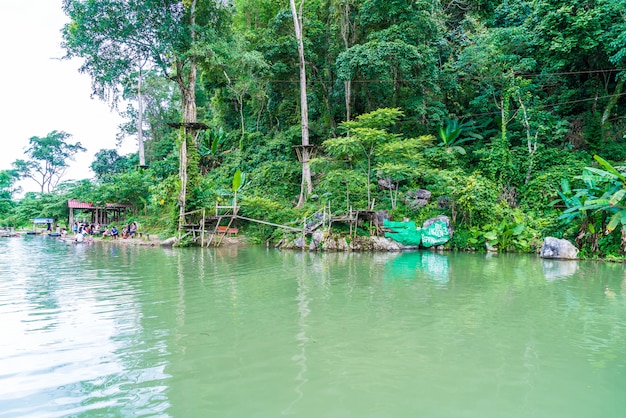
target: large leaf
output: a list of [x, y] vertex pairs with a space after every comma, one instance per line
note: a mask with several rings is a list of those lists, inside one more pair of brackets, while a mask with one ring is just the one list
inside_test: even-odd
[[241, 187], [243, 183], [243, 175], [240, 169], [237, 169], [233, 177], [232, 188], [233, 191], [238, 191]]
[[571, 194], [571, 189], [569, 180], [566, 178], [562, 178], [561, 181], [561, 189], [563, 193], [563, 194], [567, 195]]
[[623, 182], [626, 182], [626, 177], [625, 177], [616, 169], [609, 163], [601, 157], [597, 155], [594, 155], [594, 159], [601, 165], [610, 173], [614, 175], [618, 178]]
[[460, 146], [451, 146], [450, 149], [462, 155], [466, 155], [466, 152], [464, 148]]
[[593, 167], [585, 167], [586, 173], [583, 173], [583, 181], [588, 179], [592, 181], [606, 181], [607, 179], [614, 180], [618, 180], [618, 176], [615, 173]]
[[626, 193], [626, 189], [622, 188], [623, 189], [620, 189], [616, 192], [610, 197], [609, 202], [612, 206], [616, 206], [624, 197]]
[[611, 218], [607, 226], [607, 230], [611, 232], [616, 228], [618, 224], [622, 222], [622, 218], [624, 215], [625, 211], [619, 211], [621, 212], [616, 212]]
[[520, 235], [524, 230], [526, 225], [522, 224], [517, 224], [512, 230], [513, 235], [518, 236], [516, 235]]

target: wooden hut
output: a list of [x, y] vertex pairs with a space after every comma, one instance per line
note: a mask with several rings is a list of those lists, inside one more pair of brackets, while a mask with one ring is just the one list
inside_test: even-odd
[[88, 213], [90, 217], [90, 223], [94, 224], [107, 225], [122, 222], [126, 217], [127, 213], [132, 207], [132, 205], [115, 203], [106, 203], [105, 206], [95, 206], [89, 202], [81, 202], [75, 199], [68, 199], [69, 219], [70, 226], [75, 220], [75, 209], [83, 213]]

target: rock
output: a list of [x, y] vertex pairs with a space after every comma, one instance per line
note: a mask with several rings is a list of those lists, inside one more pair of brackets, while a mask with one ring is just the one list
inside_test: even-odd
[[448, 197], [440, 197], [438, 200], [438, 208], [441, 209], [445, 209], [450, 207], [451, 201]]
[[487, 242], [485, 242], [485, 247], [487, 252], [491, 253], [498, 252], [498, 248], [493, 246]]
[[405, 197], [405, 201], [408, 207], [412, 209], [417, 209], [427, 205], [433, 193], [425, 189], [419, 189], [417, 190], [411, 190], [407, 192]]
[[385, 238], [389, 238], [404, 246], [419, 246], [422, 238], [422, 231], [416, 227], [415, 223], [411, 221], [407, 222], [399, 222], [385, 221], [382, 226], [389, 232], [385, 232]]
[[352, 251], [364, 251], [371, 252], [369, 251], [380, 252], [399, 251], [406, 247], [392, 240], [381, 237], [375, 236], [370, 237], [359, 237], [351, 243], [351, 247]]
[[166, 247], [170, 247], [177, 243], [178, 242], [178, 238], [176, 237], [172, 237], [167, 239], [166, 239], [163, 241], [161, 241], [160, 245]]
[[349, 251], [351, 250], [350, 246], [347, 242], [345, 237], [341, 237], [329, 236], [324, 241], [322, 244], [322, 249], [329, 252], [336, 251]]
[[324, 215], [320, 213], [316, 213], [312, 218], [306, 225], [306, 228], [310, 230], [311, 229], [317, 225], [319, 225], [324, 219]]
[[375, 212], [375, 221], [377, 225], [382, 227], [385, 220], [389, 220], [390, 218], [389, 212], [385, 210], [379, 210]]
[[393, 182], [391, 178], [381, 178], [383, 179], [378, 179], [378, 184], [381, 189], [388, 190], [395, 190], [396, 188], [396, 184], [394, 183]]
[[316, 251], [322, 242], [324, 238], [324, 233], [321, 231], [317, 230], [313, 232], [311, 241], [309, 246], [309, 250], [312, 251]]
[[370, 239], [372, 246], [372, 251], [399, 251], [404, 248], [398, 243], [392, 240], [385, 238], [376, 236], [372, 236]]
[[454, 230], [448, 217], [444, 215], [440, 215], [434, 218], [431, 218], [425, 221], [422, 226], [422, 246], [429, 248], [429, 247], [442, 245], [448, 242], [453, 237]]
[[422, 235], [422, 246], [426, 248], [441, 246], [449, 241], [451, 237], [450, 236], [449, 229], [444, 221], [436, 221], [425, 228], [421, 229]]
[[423, 222], [422, 229], [426, 229], [427, 228], [431, 225], [437, 222], [445, 222], [451, 239], [454, 233], [454, 229], [451, 224], [450, 218], [444, 215], [439, 215], [439, 216], [433, 218], [427, 219], [424, 223]]
[[294, 247], [297, 248], [301, 249], [305, 247], [305, 241], [301, 235], [300, 237], [296, 238], [293, 243]]
[[579, 251], [573, 244], [566, 240], [553, 237], [546, 237], [540, 251], [540, 257], [552, 259], [567, 259], [571, 260], [576, 259]]

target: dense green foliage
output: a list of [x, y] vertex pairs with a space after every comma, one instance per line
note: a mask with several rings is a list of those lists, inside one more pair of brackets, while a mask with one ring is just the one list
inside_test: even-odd
[[[314, 189], [303, 209], [294, 209], [299, 193], [301, 168], [293, 148], [301, 143], [297, 46], [288, 2], [237, 0], [229, 7], [207, 0], [128, 2], [133, 5], [130, 15], [125, 1], [109, 0], [106, 17], [100, 3], [89, 0], [64, 0], [64, 8], [72, 20], [64, 32], [68, 55], [86, 58], [82, 70], [91, 75], [96, 95], [134, 98], [137, 66], [143, 65], [144, 125], [148, 169], [137, 169], [137, 156], [120, 156], [113, 150], [100, 150], [92, 166], [96, 179], [59, 187], [47, 197], [26, 196], [19, 205], [9, 200], [14, 182], [9, 172], [0, 179], [0, 213], [16, 222], [51, 210], [48, 202], [73, 197], [85, 200], [131, 202], [150, 224], [173, 228], [179, 190], [180, 132], [166, 124], [184, 120], [185, 92], [169, 82], [188, 73], [188, 61], [198, 62], [199, 78], [194, 90], [198, 121], [210, 126], [190, 142], [190, 208], [213, 207], [217, 198], [226, 199], [236, 170], [246, 173], [246, 182], [239, 192], [242, 210], [255, 217], [289, 224], [329, 203], [334, 212], [355, 208], [388, 209], [395, 219], [410, 218], [418, 223], [437, 214], [450, 215], [457, 231], [450, 245], [457, 248], [484, 248], [485, 241], [503, 250], [534, 251], [543, 236], [553, 235], [577, 241], [586, 255], [617, 255], [622, 248], [624, 181], [619, 167], [626, 157], [623, 89], [626, 59], [626, 0], [500, 0], [445, 3], [432, 0], [308, 0], [303, 3], [303, 37], [307, 67], [310, 143], [316, 147], [316, 157], [311, 161]], [[130, 122], [122, 128], [122, 135], [136, 135], [137, 108], [133, 104], [123, 112]], [[412, 205], [409, 192], [422, 188], [433, 192], [426, 206]], [[194, 6], [198, 12], [197, 24], [190, 26], [183, 18]], [[273, 233], [257, 226], [249, 231], [267, 240]]]

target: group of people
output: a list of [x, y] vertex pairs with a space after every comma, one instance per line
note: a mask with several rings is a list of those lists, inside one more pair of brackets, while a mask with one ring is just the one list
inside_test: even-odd
[[74, 242], [82, 242], [86, 240], [91, 243], [92, 240], [92, 236], [94, 232], [99, 231], [101, 225], [97, 224], [91, 224], [74, 222], [72, 226], [72, 230], [74, 234]]
[[[137, 231], [137, 222], [133, 222], [128, 224], [121, 230], [121, 237], [124, 239], [128, 238], [132, 238], [136, 235]], [[120, 236], [120, 232], [114, 225], [110, 229], [106, 228], [102, 235], [104, 237], [110, 236], [111, 238], [116, 239]]]
[[132, 238], [136, 235], [138, 226], [136, 222], [129, 223], [123, 227], [121, 233], [113, 224], [109, 229], [108, 225], [102, 232], [100, 224], [91, 224], [74, 222], [72, 229], [74, 233], [74, 240], [77, 242], [82, 242], [86, 239], [91, 242], [93, 235], [101, 233], [102, 237], [109, 237], [116, 239], [121, 235], [122, 238]]

